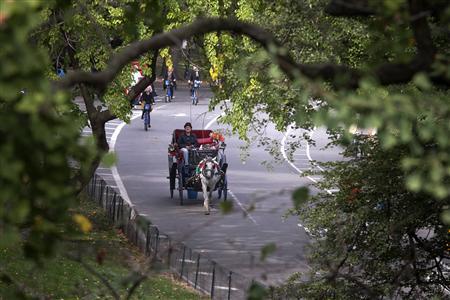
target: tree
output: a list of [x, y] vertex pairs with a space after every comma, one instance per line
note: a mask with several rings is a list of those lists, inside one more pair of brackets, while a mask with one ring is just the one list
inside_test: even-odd
[[[310, 261], [311, 271], [303, 277], [294, 276], [287, 285], [279, 290], [282, 297], [298, 297], [308, 299], [316, 299], [319, 295], [326, 298], [343, 299], [354, 297], [361, 299], [387, 297], [391, 299], [430, 299], [434, 297], [445, 297], [445, 290], [449, 291], [448, 278], [445, 263], [450, 257], [448, 251], [448, 228], [441, 220], [443, 203], [423, 192], [411, 192], [405, 185], [405, 175], [401, 162], [411, 149], [403, 145], [385, 151], [376, 138], [362, 136], [360, 143], [364, 148], [363, 155], [356, 156], [350, 147], [345, 154], [347, 160], [330, 164], [324, 174], [325, 179], [316, 186], [322, 191], [309, 199], [297, 197], [298, 205], [292, 212], [298, 215], [314, 237], [309, 250], [311, 254]], [[326, 190], [339, 190], [331, 194]], [[308, 205], [299, 205], [304, 202]]]
[[36, 2], [27, 2], [20, 5], [9, 5], [0, 12], [0, 39], [5, 46], [0, 50], [2, 65], [0, 73], [1, 80], [0, 113], [2, 124], [0, 131], [0, 183], [1, 187], [0, 200], [0, 244], [4, 246], [16, 243], [24, 237], [24, 247], [28, 255], [35, 258], [51, 254], [55, 242], [60, 236], [59, 224], [66, 224], [66, 229], [70, 232], [72, 221], [66, 210], [75, 202], [75, 185], [70, 184], [73, 178], [72, 167], [74, 161], [82, 168], [89, 166], [92, 160], [93, 148], [89, 143], [80, 144], [79, 122], [70, 112], [69, 100], [66, 94], [54, 91], [50, 82], [46, 77], [46, 69], [49, 63], [47, 54], [39, 49], [34, 49], [29, 47], [29, 33], [37, 25], [40, 8]]
[[[202, 1], [196, 6], [191, 1], [145, 2], [73, 2], [55, 1], [46, 5], [34, 2], [21, 7], [13, 2], [2, 14], [0, 20], [2, 42], [14, 37], [14, 44], [1, 50], [2, 65], [1, 82], [8, 82], [1, 97], [1, 112], [7, 122], [8, 131], [3, 131], [0, 151], [5, 167], [0, 180], [9, 186], [2, 194], [2, 228], [18, 237], [18, 228], [33, 228], [29, 241], [41, 240], [41, 233], [51, 240], [56, 238], [54, 224], [61, 220], [55, 215], [68, 209], [68, 202], [54, 204], [58, 198], [72, 200], [108, 149], [104, 136], [104, 122], [118, 116], [126, 119], [130, 101], [152, 81], [158, 51], [192, 37], [206, 35], [200, 42], [219, 82], [213, 107], [228, 97], [232, 103], [225, 118], [243, 138], [248, 134], [251, 123], [257, 120], [262, 127], [272, 120], [280, 130], [290, 124], [307, 129], [317, 126], [325, 126], [339, 137], [344, 145], [352, 138], [346, 131], [351, 125], [378, 128], [379, 151], [387, 157], [395, 157], [392, 167], [401, 174], [398, 199], [406, 200], [402, 195], [406, 190], [408, 202], [415, 206], [419, 199], [426, 198], [436, 205], [430, 216], [435, 224], [439, 223], [437, 210], [445, 211], [449, 204], [449, 115], [448, 88], [450, 84], [449, 67], [449, 5], [445, 0], [355, 1], [286, 1], [280, 4], [256, 0], [240, 1]], [[72, 109], [68, 108], [71, 98], [66, 92], [78, 87], [84, 99], [95, 138], [95, 152], [86, 142], [80, 143], [77, 127], [81, 123]], [[127, 97], [116, 98], [130, 82], [126, 66], [134, 59], [141, 59], [150, 66], [152, 74], [132, 88]], [[52, 64], [49, 57], [57, 63], [61, 60], [77, 69], [60, 80], [49, 81], [46, 75]], [[95, 94], [109, 109], [97, 109], [93, 103]], [[73, 176], [69, 158], [81, 166], [77, 176]], [[42, 153], [37, 162], [29, 163], [27, 153]], [[378, 275], [370, 273], [362, 284], [371, 286]], [[348, 245], [344, 227], [337, 244]], [[399, 290], [410, 285], [408, 279], [396, 283]], [[288, 19], [286, 29], [271, 33], [269, 29], [282, 27]], [[43, 138], [32, 132], [45, 127]], [[381, 198], [391, 199], [393, 191], [388, 190]], [[357, 268], [363, 272], [369, 266], [362, 262]], [[421, 229], [421, 223], [410, 223], [410, 228]], [[398, 252], [395, 257], [400, 265], [404, 258]], [[30, 44], [43, 46], [37, 51], [31, 50]], [[77, 184], [67, 188], [67, 180], [75, 180]], [[358, 221], [364, 220], [365, 214], [354, 214]], [[387, 219], [378, 218], [379, 226], [386, 225]], [[14, 208], [14, 218], [9, 217], [9, 206]], [[87, 51], [77, 52], [74, 42]], [[268, 118], [259, 119], [259, 112], [267, 113]], [[344, 278], [347, 284], [355, 283], [352, 278]], [[21, 62], [26, 62], [27, 68], [18, 68]], [[380, 186], [380, 182], [367, 182], [373, 186]], [[20, 28], [20, 17], [26, 21]], [[24, 96], [18, 92], [27, 87]], [[420, 241], [413, 240], [417, 249]], [[238, 68], [250, 71], [239, 73]], [[363, 159], [360, 168], [365, 172]], [[393, 218], [403, 218], [402, 213]]]
[[[159, 16], [163, 8], [157, 1], [152, 5], [146, 2], [137, 7], [134, 1], [111, 2], [93, 1], [77, 1], [63, 6], [54, 6], [50, 5], [44, 9], [43, 23], [36, 29], [33, 35], [39, 45], [45, 49], [54, 63], [49, 66], [49, 72], [53, 72], [55, 66], [63, 66], [68, 69], [69, 73], [74, 70], [83, 70], [97, 72], [105, 68], [111, 55], [124, 45], [151, 35], [162, 30], [165, 20]], [[131, 102], [149, 85], [156, 79], [156, 62], [158, 55], [158, 49], [139, 58], [139, 62], [145, 76], [136, 86], [132, 86], [132, 76], [131, 67], [123, 70], [112, 79], [110, 85], [98, 89], [79, 83], [72, 92], [72, 97], [81, 96], [86, 108], [86, 112], [81, 114], [91, 127], [97, 148], [97, 154], [87, 173], [92, 175], [109, 148], [106, 138], [105, 123], [118, 117], [128, 121], [131, 111]], [[78, 176], [79, 188], [83, 188], [90, 176]], [[124, 94], [128, 88], [129, 92]]]

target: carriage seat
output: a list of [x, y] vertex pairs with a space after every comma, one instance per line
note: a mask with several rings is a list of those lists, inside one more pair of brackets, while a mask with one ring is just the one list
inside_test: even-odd
[[213, 143], [213, 139], [210, 137], [206, 138], [198, 138], [197, 141], [199, 145], [211, 144]]
[[[210, 136], [212, 130], [193, 130], [190, 132], [196, 136], [198, 144], [202, 145], [205, 144], [210, 144], [214, 142]], [[184, 134], [184, 129], [175, 129], [173, 135], [172, 143], [176, 143], [180, 135]]]

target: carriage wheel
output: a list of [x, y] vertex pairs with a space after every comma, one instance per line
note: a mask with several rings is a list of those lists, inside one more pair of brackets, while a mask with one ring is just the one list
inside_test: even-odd
[[224, 199], [225, 202], [227, 199], [227, 179], [226, 172], [228, 167], [228, 163], [223, 163], [221, 166], [222, 171], [225, 173], [222, 185], [218, 191], [218, 198], [220, 199], [223, 193]]
[[170, 187], [170, 195], [173, 200], [173, 195], [175, 187], [176, 174], [177, 170], [177, 163], [173, 163], [169, 171]]
[[180, 202], [180, 205], [183, 205], [183, 176], [181, 171], [179, 170], [182, 168], [179, 168], [178, 171], [178, 186]]
[[218, 199], [220, 200], [223, 194], [224, 201], [228, 200], [227, 199], [227, 183], [226, 174], [225, 176], [222, 184], [218, 189]]
[[226, 174], [224, 180], [223, 189], [224, 201], [227, 201], [227, 178]]

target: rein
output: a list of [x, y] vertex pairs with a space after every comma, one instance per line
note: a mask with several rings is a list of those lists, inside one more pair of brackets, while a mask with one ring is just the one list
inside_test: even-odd
[[[216, 162], [213, 160], [203, 159], [199, 164], [197, 167], [197, 173], [199, 173], [203, 174], [204, 177], [208, 178], [212, 178], [215, 174], [220, 173], [220, 165]], [[213, 165], [212, 169], [206, 169], [206, 163], [209, 161], [214, 164]], [[207, 176], [207, 174], [205, 174], [209, 171], [212, 173], [211, 176]], [[218, 172], [214, 172], [215, 169]]]

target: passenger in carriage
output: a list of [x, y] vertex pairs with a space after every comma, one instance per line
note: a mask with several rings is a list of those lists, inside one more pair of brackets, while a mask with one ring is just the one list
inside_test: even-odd
[[195, 147], [198, 147], [197, 137], [191, 132], [192, 130], [192, 126], [190, 122], [187, 122], [184, 126], [185, 132], [178, 138], [177, 143], [183, 154], [184, 159], [184, 163], [185, 165], [189, 165], [189, 150]]

